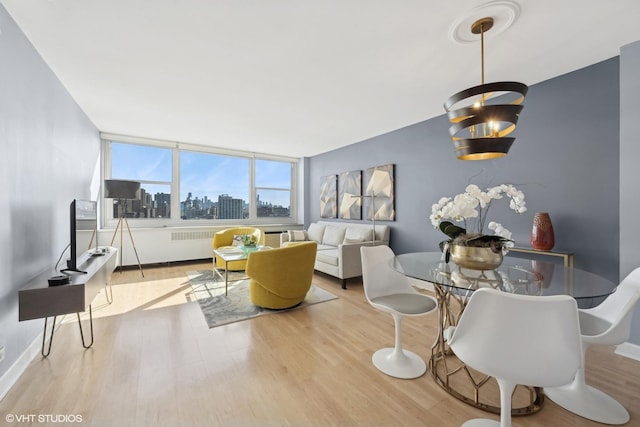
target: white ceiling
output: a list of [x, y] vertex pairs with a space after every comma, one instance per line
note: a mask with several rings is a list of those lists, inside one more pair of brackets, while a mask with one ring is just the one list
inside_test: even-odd
[[[487, 0], [271, 0], [0, 0], [24, 33], [100, 131], [297, 157], [310, 156], [344, 146], [443, 114], [443, 101], [455, 92], [480, 83], [480, 43], [455, 43], [449, 35], [453, 23], [478, 12], [471, 12]], [[621, 46], [640, 39], [640, 0], [519, 0], [520, 15], [509, 29], [485, 35], [486, 81], [515, 80], [530, 85], [618, 55]]]

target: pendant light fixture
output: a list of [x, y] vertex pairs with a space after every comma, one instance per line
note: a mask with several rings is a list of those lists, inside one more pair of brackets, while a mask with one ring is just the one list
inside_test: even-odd
[[509, 135], [515, 130], [519, 115], [523, 108], [523, 103], [528, 87], [522, 83], [509, 81], [489, 83], [485, 83], [484, 62], [484, 33], [490, 30], [494, 24], [494, 19], [488, 16], [475, 21], [471, 26], [471, 33], [480, 35], [481, 47], [481, 85], [469, 88], [453, 95], [445, 102], [444, 107], [452, 124], [449, 129], [458, 160], [479, 160], [492, 159], [506, 156], [515, 138]]

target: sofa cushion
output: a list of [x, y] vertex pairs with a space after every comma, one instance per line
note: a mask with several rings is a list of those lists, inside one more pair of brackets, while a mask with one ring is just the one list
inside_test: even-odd
[[290, 242], [302, 241], [306, 241], [309, 240], [307, 234], [308, 233], [304, 230], [288, 230], [287, 233], [288, 233], [288, 237]]
[[337, 246], [343, 243], [344, 238], [345, 234], [345, 227], [333, 226], [330, 225], [325, 228], [324, 236], [323, 234], [322, 244], [334, 246]]
[[321, 262], [327, 264], [333, 265], [334, 266], [338, 266], [339, 256], [338, 249], [334, 248], [335, 249], [330, 249], [318, 251], [316, 255], [316, 262]]
[[335, 246], [320, 244], [318, 244], [317, 247], [317, 251], [331, 250], [335, 250], [336, 248]]
[[[361, 243], [365, 242], [365, 240], [361, 238], [348, 238], [346, 236], [343, 242], [345, 244], [350, 244]], [[369, 240], [370, 242], [370, 239]]]
[[325, 225], [315, 223], [311, 223], [307, 231], [307, 235], [310, 240], [314, 240], [318, 243], [322, 243], [323, 237], [323, 235], [325, 231]]
[[371, 241], [373, 234], [373, 230], [369, 228], [355, 227], [347, 227], [344, 239], [344, 243], [358, 243], [362, 242]]

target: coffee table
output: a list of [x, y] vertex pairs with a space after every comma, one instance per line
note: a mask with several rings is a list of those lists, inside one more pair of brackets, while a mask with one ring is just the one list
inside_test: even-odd
[[[225, 297], [228, 293], [229, 273], [228, 266], [229, 262], [245, 260], [248, 258], [248, 254], [238, 247], [228, 248], [224, 248], [214, 249], [213, 269], [214, 275], [217, 275], [224, 280], [225, 286]], [[216, 258], [221, 259], [224, 263], [224, 274], [217, 266]], [[249, 277], [243, 276], [232, 280], [233, 281], [237, 281], [246, 279]]]
[[[228, 266], [229, 262], [247, 260], [250, 253], [257, 250], [264, 250], [271, 249], [271, 247], [265, 246], [258, 246], [257, 248], [253, 248], [248, 251], [244, 250], [240, 247], [225, 247], [214, 249], [213, 270], [214, 274], [219, 276], [224, 279], [225, 285], [225, 297], [228, 293], [228, 285], [229, 281], [233, 282], [247, 279], [250, 277], [246, 276], [239, 277], [229, 280], [229, 271]], [[217, 267], [216, 258], [221, 259], [224, 263], [224, 273]]]

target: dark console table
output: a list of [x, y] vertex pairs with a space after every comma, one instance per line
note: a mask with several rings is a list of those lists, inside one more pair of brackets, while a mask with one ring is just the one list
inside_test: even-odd
[[[19, 291], [19, 321], [45, 318], [41, 353], [45, 358], [50, 353], [57, 316], [73, 313], [77, 315], [81, 335], [82, 343], [85, 348], [90, 348], [93, 343], [93, 330], [91, 302], [104, 287], [109, 303], [111, 295], [110, 282], [111, 275], [116, 267], [117, 257], [117, 248], [108, 247], [98, 256], [92, 256], [88, 253], [83, 256], [84, 262], [77, 268], [87, 273], [74, 272], [69, 274], [70, 283], [57, 286], [48, 286], [48, 277], [60, 275], [57, 271], [48, 271], [33, 279], [29, 284]], [[84, 337], [80, 315], [84, 310], [89, 309], [91, 336], [90, 342], [87, 344]], [[53, 317], [48, 348], [45, 353], [45, 346], [47, 334], [47, 321], [49, 317]]]

